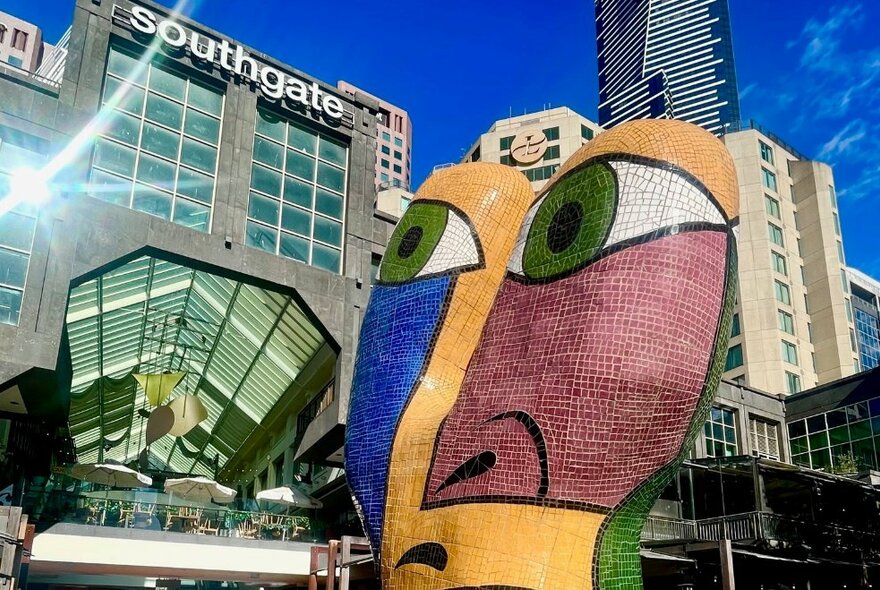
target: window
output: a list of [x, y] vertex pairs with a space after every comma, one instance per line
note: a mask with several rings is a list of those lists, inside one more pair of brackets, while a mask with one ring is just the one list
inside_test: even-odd
[[28, 39], [28, 34], [25, 32], [18, 29], [14, 29], [11, 43], [13, 48], [20, 51], [25, 51], [27, 45]]
[[799, 222], [798, 212], [794, 210], [793, 215], [795, 226], [797, 229], [801, 229]]
[[398, 137], [396, 137], [395, 136], [394, 141], [395, 146], [400, 147], [404, 146], [403, 145], [403, 141], [402, 138]]
[[810, 308], [808, 295], [805, 292], [804, 297], [804, 307], [806, 312], [810, 314]]
[[400, 204], [399, 204], [401, 212], [405, 212], [408, 208], [411, 203], [411, 199], [406, 197], [401, 196], [400, 200]]
[[558, 168], [558, 163], [537, 168], [525, 170], [523, 172], [530, 181], [539, 181], [548, 180]]
[[739, 336], [741, 332], [740, 319], [739, 314], [735, 313], [732, 318], [731, 327], [731, 337]]
[[393, 172], [398, 174], [402, 174], [402, 168], [400, 165], [394, 164], [393, 167]]
[[381, 137], [383, 141], [389, 142], [391, 141], [391, 137], [390, 133], [382, 131], [384, 132], [381, 133]]
[[836, 194], [834, 186], [830, 185], [828, 187], [830, 200], [831, 202], [832, 207], [836, 209], [837, 207]]
[[594, 131], [585, 125], [581, 125], [581, 135], [584, 140], [592, 140], [594, 137]]
[[774, 157], [773, 150], [770, 146], [759, 140], [761, 158], [766, 162], [772, 165], [774, 164]]
[[[481, 155], [481, 148], [478, 144], [472, 153], [470, 160], [471, 162], [475, 162], [480, 161]], [[407, 161], [407, 166], [409, 169], [409, 158]]]
[[841, 264], [845, 264], [844, 252], [842, 243], [841, 241], [837, 241], [837, 250], [839, 261]]
[[800, 274], [803, 285], [806, 286], [807, 284], [807, 280], [804, 266], [800, 266]]
[[771, 242], [779, 246], [784, 247], [784, 237], [783, 232], [781, 228], [771, 223], [768, 223], [768, 231]]
[[737, 345], [730, 347], [727, 354], [724, 371], [728, 371], [743, 365], [743, 356], [742, 345], [737, 344]]
[[148, 213], [201, 232], [209, 232], [213, 203], [224, 98], [220, 92], [195, 82], [186, 76], [158, 66], [158, 58], [134, 79], [125, 80], [139, 71], [138, 58], [111, 47], [104, 84], [103, 108], [108, 115], [107, 122], [96, 139], [90, 185], [92, 196], [128, 208]]
[[344, 143], [262, 109], [257, 110], [246, 239], [247, 245], [333, 272], [341, 272], [344, 237], [344, 213], [346, 202], [348, 147]]
[[797, 353], [797, 349], [796, 345], [786, 341], [782, 339], [781, 344], [782, 356], [784, 361], [790, 364], [797, 365], [798, 363]]
[[382, 182], [388, 182], [390, 178], [388, 174], [383, 172], [383, 173], [380, 174], [380, 178]]
[[[18, 325], [22, 305], [33, 242], [39, 213], [37, 209], [24, 203], [20, 203], [10, 210], [0, 213], [0, 324]], [[45, 157], [41, 140], [0, 125], [0, 202], [8, 195], [10, 175], [16, 170], [22, 168], [39, 168], [45, 163]]]
[[499, 142], [501, 150], [506, 150], [510, 149], [511, 144], [515, 136], [508, 136], [506, 137], [502, 137]]
[[812, 343], [813, 341], [813, 337], [812, 326], [810, 322], [808, 322], [807, 325], [808, 340]]
[[779, 201], [769, 195], [765, 195], [765, 201], [767, 213], [773, 217], [781, 220], [780, 206]]
[[789, 286], [779, 281], [775, 281], [775, 294], [778, 301], [782, 303], [787, 305], [791, 305], [791, 299]]
[[[857, 307], [855, 310], [855, 324], [859, 334], [859, 351], [861, 367], [865, 370], [872, 369], [880, 365], [880, 322], [877, 317]], [[876, 433], [880, 436], [880, 427]], [[880, 420], [877, 425], [880, 426]]]
[[513, 159], [509, 154], [505, 154], [500, 157], [500, 163], [504, 165], [511, 166], [516, 166], [516, 162]]
[[845, 271], [841, 271], [841, 275], [842, 287], [844, 293], [849, 293], [849, 285]]
[[834, 227], [836, 235], [840, 237], [842, 234], [839, 216], [837, 212], [833, 212], [833, 217]]
[[714, 406], [711, 410], [709, 418], [704, 427], [706, 447], [706, 456], [711, 457], [724, 457], [737, 455], [738, 450], [735, 423], [735, 412], [731, 409]]
[[818, 373], [816, 361], [816, 357], [814, 352], [811, 352], [811, 358], [812, 368], [814, 373]]
[[852, 304], [850, 299], [846, 298], [848, 299], [845, 299], [845, 304], [847, 315], [848, 320], [851, 324], [853, 321]]
[[851, 345], [852, 352], [857, 352], [857, 347], [856, 338], [854, 330], [851, 327], [849, 330], [850, 335]]
[[775, 460], [779, 460], [780, 456], [777, 432], [778, 424], [752, 417], [749, 421], [752, 449], [758, 456]]
[[788, 334], [793, 335], [795, 334], [793, 320], [793, 316], [790, 314], [782, 310], [778, 310], [778, 321], [779, 329]]
[[800, 238], [797, 238], [797, 248], [798, 254], [802, 259], [804, 256], [802, 242]]
[[403, 157], [402, 152], [395, 150], [394, 153], [394, 158], [402, 161]]
[[0, 43], [4, 42], [6, 31], [7, 33], [7, 28], [5, 24], [0, 23]]
[[787, 276], [787, 262], [785, 256], [782, 255], [774, 251], [771, 251], [771, 259], [772, 265], [775, 271], [780, 274]]
[[546, 161], [547, 160], [557, 159], [560, 158], [560, 149], [558, 145], [554, 145], [548, 147], [542, 159]]
[[23, 67], [23, 61], [20, 57], [9, 55], [6, 59], [8, 64], [14, 67], [21, 68]]
[[543, 132], [546, 137], [548, 141], [554, 141], [559, 139], [559, 127], [551, 127], [553, 128], [544, 129]]
[[801, 391], [801, 381], [799, 376], [793, 373], [787, 371], [785, 372], [786, 384], [786, 390], [788, 394], [792, 394], [797, 393]]
[[779, 191], [778, 190], [777, 185], [776, 175], [772, 172], [762, 167], [762, 175], [763, 183], [764, 187], [775, 192]]
[[390, 164], [389, 160], [385, 159], [381, 159], [380, 163], [381, 167], [386, 169], [390, 169]]
[[391, 151], [389, 146], [385, 145], [382, 145], [381, 148], [381, 153], [386, 155], [390, 155]]

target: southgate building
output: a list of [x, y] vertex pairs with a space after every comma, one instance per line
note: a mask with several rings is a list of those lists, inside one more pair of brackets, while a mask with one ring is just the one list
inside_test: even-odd
[[697, 124], [718, 135], [741, 119], [733, 56], [733, 49], [727, 0], [595, 0], [599, 81], [599, 122], [605, 129], [635, 118], [676, 118]]
[[[340, 473], [345, 414], [359, 326], [368, 297], [372, 262], [381, 255], [392, 225], [374, 212], [378, 101], [363, 93], [349, 94], [151, 2], [77, 0], [64, 52], [56, 58], [57, 81], [16, 68], [0, 68], [0, 441], [0, 484], [21, 506], [36, 531], [26, 575], [32, 585], [156, 586], [155, 578], [305, 586], [313, 568], [311, 548], [360, 530]], [[153, 477], [153, 494], [116, 497], [71, 477], [71, 463], [123, 463]], [[206, 475], [237, 491], [236, 502], [221, 512], [176, 506], [161, 491], [164, 478]], [[310, 501], [291, 510], [252, 501], [261, 490], [292, 484]], [[197, 417], [183, 432], [155, 427], [152, 411], [177, 404]], [[164, 404], [138, 384], [145, 375], [180, 378]]]

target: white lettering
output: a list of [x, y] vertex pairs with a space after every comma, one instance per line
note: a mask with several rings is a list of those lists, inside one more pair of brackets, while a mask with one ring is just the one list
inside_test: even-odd
[[[164, 20], [158, 24], [158, 33], [161, 39], [169, 46], [177, 48], [181, 48], [185, 46], [187, 41], [186, 37], [186, 33], [182, 26], [175, 22], [168, 20]], [[174, 35], [170, 35], [170, 31], [174, 31]]]
[[151, 35], [156, 33], [156, 16], [143, 7], [136, 5], [132, 7], [130, 21], [133, 27], [140, 32]]
[[[344, 115], [344, 105], [339, 98], [324, 93], [315, 82], [309, 83], [292, 76], [287, 75], [273, 67], [260, 63], [240, 46], [231, 45], [226, 39], [217, 41], [194, 31], [189, 31], [174, 20], [165, 19], [160, 21], [154, 13], [145, 7], [134, 5], [131, 10], [129, 19], [132, 27], [139, 32], [150, 35], [158, 34], [165, 44], [174, 48], [183, 48], [188, 44], [193, 57], [215, 64], [215, 55], [219, 48], [219, 57], [216, 61], [220, 67], [240, 77], [259, 82], [260, 91], [271, 99], [279, 99], [286, 96], [289, 101], [323, 113], [328, 117], [340, 120]], [[204, 46], [199, 42], [204, 40]]]

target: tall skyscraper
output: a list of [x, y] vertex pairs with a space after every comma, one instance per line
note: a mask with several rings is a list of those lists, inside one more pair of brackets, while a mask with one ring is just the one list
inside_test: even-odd
[[727, 0], [595, 0], [596, 14], [599, 86], [599, 123], [607, 129], [630, 119], [649, 118], [675, 118], [695, 123], [718, 135], [724, 131], [726, 125], [738, 123], [740, 116]]

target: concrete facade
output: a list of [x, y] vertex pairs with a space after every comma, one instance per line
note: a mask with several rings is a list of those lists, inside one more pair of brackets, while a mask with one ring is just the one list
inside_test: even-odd
[[378, 112], [376, 118], [376, 160], [375, 175], [377, 186], [385, 185], [410, 190], [412, 180], [412, 123], [407, 111], [367, 92], [345, 81], [339, 81], [337, 85], [340, 90], [354, 97], [366, 96], [378, 103]]
[[734, 326], [725, 378], [760, 390], [793, 393], [858, 372], [858, 362], [853, 344], [851, 307], [832, 171], [828, 165], [808, 160], [776, 138], [755, 128], [726, 134], [723, 139], [734, 158], [740, 187], [740, 221], [738, 231], [739, 283]]
[[[28, 377], [39, 371], [64, 379], [64, 334], [68, 292], [77, 284], [142, 255], [151, 255], [248, 283], [293, 294], [320, 325], [335, 355], [335, 397], [308, 426], [309, 432], [296, 433], [305, 454], [335, 432], [331, 448], [321, 448], [312, 460], [324, 460], [341, 446], [340, 431], [344, 423], [359, 327], [369, 292], [372, 253], [385, 247], [390, 224], [374, 215], [375, 186], [374, 167], [377, 103], [369, 98], [351, 96], [250, 48], [245, 49], [261, 64], [318, 86], [322, 93], [337, 97], [346, 112], [340, 123], [333, 123], [312, 109], [292, 110], [285, 105], [270, 104], [257, 88], [218, 67], [206, 67], [187, 51], [165, 53], [169, 67], [222, 89], [225, 98], [210, 228], [204, 233], [143, 213], [96, 199], [78, 187], [86, 186], [93, 153], [91, 135], [82, 133], [99, 113], [109, 45], [122, 43], [133, 50], [143, 49], [149, 39], [133, 29], [126, 16], [135, 4], [123, 0], [115, 4], [76, 1], [67, 59], [60, 89], [17, 75], [0, 77], [0, 128], [34, 138], [58, 172], [52, 180], [54, 191], [50, 204], [40, 211], [30, 256], [18, 325], [0, 325], [0, 392], [20, 391], [32, 414], [35, 401], [54, 394]], [[259, 104], [292, 121], [330, 136], [348, 148], [342, 266], [338, 274], [246, 246], [250, 170], [254, 144], [255, 116]], [[184, 28], [219, 42], [226, 37], [195, 22], [179, 19]], [[167, 9], [148, 2], [138, 3], [161, 17]], [[275, 441], [255, 441], [254, 445], [275, 449]]]
[[[470, 148], [462, 161], [482, 161], [500, 163], [513, 166], [524, 172], [531, 182], [533, 189], [539, 191], [557, 168], [584, 144], [603, 130], [599, 125], [567, 107], [559, 107], [535, 113], [531, 113], [496, 121]], [[510, 147], [513, 140], [519, 135], [542, 133], [546, 141], [546, 151], [540, 161], [530, 164], [523, 164], [512, 157]]]
[[4, 64], [33, 73], [39, 67], [44, 56], [51, 52], [52, 46], [43, 42], [42, 30], [35, 25], [17, 18], [10, 14], [0, 11], [0, 63]]

